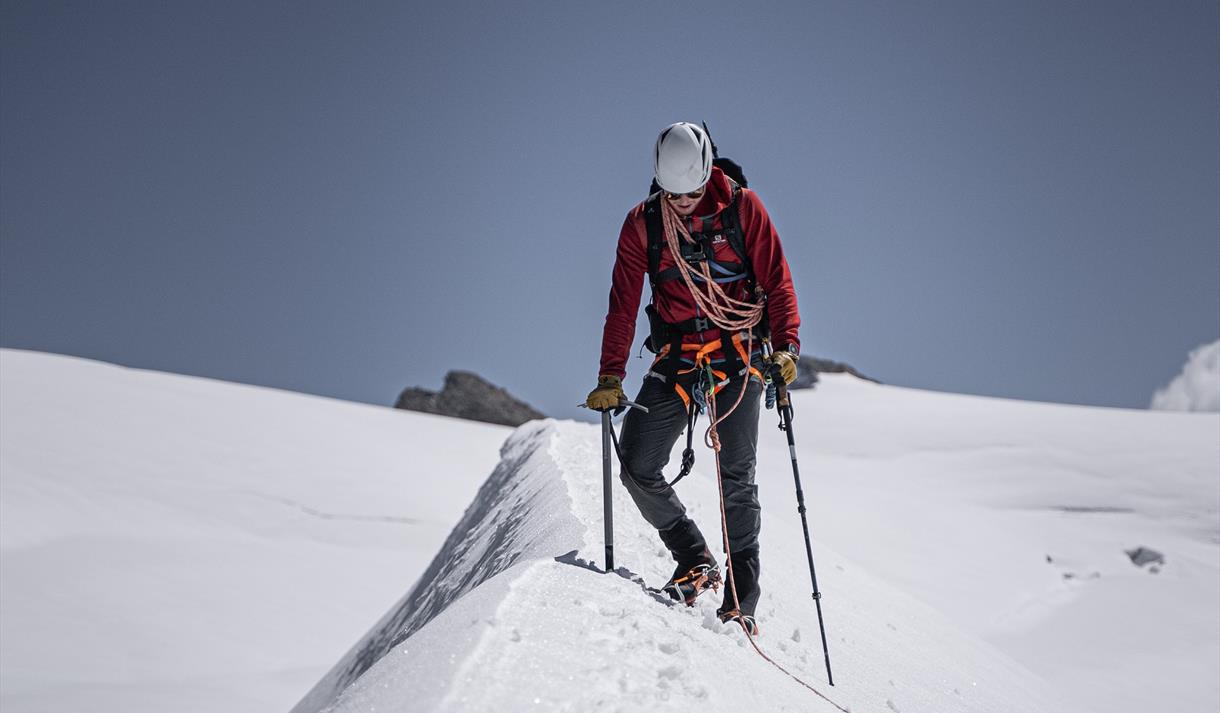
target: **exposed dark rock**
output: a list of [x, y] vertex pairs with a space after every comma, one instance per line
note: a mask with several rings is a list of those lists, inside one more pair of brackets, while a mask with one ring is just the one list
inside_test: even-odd
[[1153, 565], [1152, 571], [1159, 571], [1157, 565], [1163, 565], [1165, 560], [1163, 554], [1149, 548], [1143, 547], [1137, 547], [1133, 549], [1125, 551], [1128, 556], [1137, 567], [1143, 567], [1146, 565]]
[[818, 381], [817, 373], [848, 373], [858, 378], [877, 383], [883, 383], [878, 380], [864, 375], [851, 366], [840, 362], [803, 355], [799, 357], [797, 378], [788, 388], [793, 389], [804, 389], [813, 388]]
[[446, 375], [443, 388], [439, 393], [412, 387], [405, 388], [395, 404], [395, 408], [449, 416], [501, 425], [518, 426], [530, 420], [545, 418], [544, 414], [510, 395], [507, 391], [488, 382], [474, 373], [459, 371], [451, 371]]

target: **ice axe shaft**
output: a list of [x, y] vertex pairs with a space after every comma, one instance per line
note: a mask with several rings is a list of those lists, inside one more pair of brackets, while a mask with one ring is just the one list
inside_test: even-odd
[[[605, 567], [606, 572], [614, 571], [613, 518], [612, 489], [612, 445], [611, 441], [612, 415], [610, 410], [603, 410], [601, 417], [604, 519]], [[635, 408], [647, 414], [648, 408], [623, 398], [619, 403], [619, 408]]]
[[606, 572], [614, 571], [613, 544], [613, 518], [611, 473], [612, 469], [611, 450], [611, 415], [610, 410], [602, 411], [601, 421], [602, 427], [602, 449], [604, 522], [605, 568]]

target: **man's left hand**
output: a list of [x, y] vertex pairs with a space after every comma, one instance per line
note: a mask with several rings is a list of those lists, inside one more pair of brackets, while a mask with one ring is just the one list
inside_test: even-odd
[[796, 356], [790, 352], [786, 351], [777, 351], [773, 353], [771, 359], [772, 363], [778, 370], [786, 385], [791, 383], [797, 378], [797, 363]]

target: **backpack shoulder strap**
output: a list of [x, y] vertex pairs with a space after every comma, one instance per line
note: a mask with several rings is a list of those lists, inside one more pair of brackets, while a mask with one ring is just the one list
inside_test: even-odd
[[[645, 204], [644, 216], [647, 235], [648, 269], [650, 283], [655, 289], [660, 269], [661, 255], [664, 243], [660, 201], [661, 197], [659, 192], [651, 195]], [[739, 209], [741, 186], [730, 179], [732, 190], [732, 197], [730, 203], [721, 213], [722, 225], [726, 230], [730, 245], [747, 272], [748, 284], [754, 285], [755, 279], [749, 255], [746, 249], [744, 233], [740, 220]]]
[[644, 217], [647, 235], [648, 269], [650, 284], [655, 292], [660, 265], [662, 247], [664, 242], [660, 200], [662, 195], [658, 192], [651, 195], [645, 204]]
[[746, 249], [744, 233], [740, 220], [739, 205], [741, 186], [732, 181], [732, 196], [730, 204], [721, 213], [722, 224], [726, 231], [730, 246], [734, 250], [747, 273], [747, 284], [752, 286], [756, 282], [750, 258]]

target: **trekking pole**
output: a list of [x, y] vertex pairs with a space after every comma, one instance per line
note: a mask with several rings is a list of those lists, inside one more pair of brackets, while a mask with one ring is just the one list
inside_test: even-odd
[[[777, 373], [772, 375], [777, 394], [777, 404], [781, 418], [780, 429], [786, 433], [793, 471], [798, 509], [800, 515], [813, 591], [812, 596], [815, 603], [829, 684], [834, 686], [821, 605], [822, 595], [818, 587], [806, 512], [806, 508], [800, 478], [792, 425], [793, 413], [786, 384], [781, 376]], [[770, 345], [764, 341], [764, 351], [769, 351]]]
[[[611, 440], [612, 434], [611, 411], [607, 409], [601, 412], [602, 459], [603, 475], [604, 529], [605, 557], [606, 562], [605, 571], [610, 572], [614, 570], [613, 549], [613, 518], [612, 495], [612, 445]], [[648, 408], [623, 398], [619, 403], [619, 408], [636, 408], [647, 414]]]

